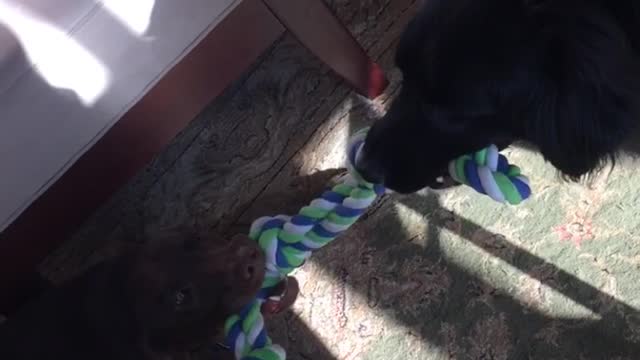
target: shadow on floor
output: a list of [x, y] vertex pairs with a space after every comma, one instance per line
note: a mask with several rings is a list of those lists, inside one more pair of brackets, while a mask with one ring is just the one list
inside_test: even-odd
[[[429, 264], [436, 264], [447, 275], [429, 277], [432, 270], [426, 271], [427, 277], [423, 281], [442, 281], [439, 285], [431, 284], [421, 298], [404, 300], [389, 298], [371, 311], [383, 311], [422, 337], [425, 342], [455, 354], [461, 359], [552, 359], [573, 358], [596, 359], [631, 358], [640, 351], [640, 345], [627, 339], [634, 333], [635, 320], [640, 319], [640, 312], [629, 305], [614, 298], [546, 260], [518, 247], [500, 235], [486, 230], [477, 224], [442, 207], [436, 195], [430, 194], [423, 198], [416, 196], [401, 199], [400, 203], [427, 218], [429, 223], [426, 248], [405, 241], [408, 234], [403, 234], [403, 222], [384, 208], [391, 206], [392, 200], [386, 198], [378, 211], [361, 220], [364, 224], [379, 221], [379, 225], [365, 225], [369, 245], [375, 248], [379, 264], [413, 260]], [[440, 240], [443, 229], [465, 239], [468, 247], [476, 247], [486, 254], [487, 261], [492, 257], [499, 259], [509, 266], [558, 292], [568, 299], [591, 311], [596, 316], [584, 318], [579, 315], [563, 317], [549, 315], [538, 308], [546, 299], [538, 299], [540, 303], [525, 304], [510, 293], [498, 290], [492, 284], [480, 278], [473, 270], [447, 258], [447, 248]], [[311, 259], [324, 268], [338, 281], [345, 276], [340, 267], [333, 266], [328, 258], [343, 250], [341, 241], [358, 241], [351, 238], [335, 242], [327, 253]], [[362, 296], [371, 296], [371, 289], [365, 281], [346, 284]], [[505, 281], [517, 286], [523, 281], [513, 273], [505, 272]], [[407, 310], [412, 301], [425, 303], [414, 310]]]
[[[334, 282], [346, 281], [347, 286], [371, 303], [371, 283], [380, 275], [375, 272], [357, 274], [348, 261], [335, 260], [357, 257], [362, 254], [350, 252], [343, 242], [359, 241], [373, 248], [378, 265], [394, 268], [392, 264], [417, 257], [419, 262], [437, 265], [442, 268], [446, 279], [436, 277], [423, 279], [447, 282], [439, 285], [427, 286], [428, 290], [418, 298], [399, 300], [403, 295], [376, 300], [369, 311], [382, 311], [421, 337], [425, 343], [436, 347], [458, 359], [632, 359], [640, 351], [640, 312], [632, 306], [602, 291], [571, 273], [517, 245], [500, 234], [486, 230], [480, 225], [443, 207], [437, 195], [431, 193], [424, 196], [413, 196], [396, 199], [386, 199], [372, 212], [360, 220], [362, 231], [353, 231], [366, 239], [353, 239], [359, 235], [349, 234], [312, 258], [312, 262], [332, 275]], [[502, 263], [495, 271], [504, 271], [504, 280], [512, 289], [508, 291], [497, 289], [495, 284], [482, 278], [473, 267], [464, 266], [448, 256], [450, 242], [442, 243], [443, 232], [467, 240], [465, 247], [478, 249], [486, 264], [496, 260]], [[426, 234], [419, 235], [427, 239], [428, 245], [424, 247], [406, 242], [418, 235], [406, 233], [402, 218], [391, 208], [395, 200], [417, 214], [423, 214], [428, 229]], [[356, 105], [350, 118], [350, 134], [368, 124], [366, 107]], [[621, 162], [637, 157], [640, 152], [640, 131], [636, 131], [624, 147]], [[392, 86], [378, 104], [383, 107], [399, 88]], [[405, 274], [390, 275], [402, 283]], [[515, 145], [535, 152], [527, 143]], [[560, 296], [540, 290], [544, 285]], [[305, 346], [325, 349], [321, 343]], [[552, 315], [556, 309], [562, 309], [563, 315]]]

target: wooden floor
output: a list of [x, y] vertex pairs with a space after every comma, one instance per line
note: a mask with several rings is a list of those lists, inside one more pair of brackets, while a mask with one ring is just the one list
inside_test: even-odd
[[[184, 227], [225, 232], [248, 220], [248, 215], [259, 211], [251, 204], [265, 204], [260, 198], [285, 189], [302, 176], [341, 164], [344, 141], [352, 130], [369, 123], [387, 96], [372, 102], [358, 96], [290, 36], [286, 34], [244, 78], [239, 81], [221, 97], [208, 106], [174, 142], [130, 183], [95, 214], [69, 241], [42, 264], [41, 271], [56, 282], [73, 275], [92, 263], [128, 244], [169, 227]], [[393, 51], [399, 34], [417, 7], [416, 0], [378, 1], [374, 0], [352, 1], [329, 1], [329, 3], [371, 55], [389, 71], [393, 81], [398, 76], [393, 70]], [[393, 92], [397, 85], [395, 81], [387, 92]]]

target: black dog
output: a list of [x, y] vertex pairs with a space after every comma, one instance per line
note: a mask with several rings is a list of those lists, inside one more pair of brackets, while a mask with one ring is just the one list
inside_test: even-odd
[[[264, 274], [264, 256], [253, 240], [240, 236], [228, 242], [221, 238], [200, 240], [169, 236], [160, 242], [95, 266], [72, 281], [45, 292], [43, 296], [27, 305], [0, 327], [0, 359], [23, 360], [68, 360], [187, 359], [189, 353], [203, 346], [211, 346], [222, 331], [224, 321], [254, 298], [262, 283]], [[226, 353], [217, 357], [231, 358]]]
[[521, 139], [535, 145], [547, 160], [569, 179], [576, 180], [597, 170], [609, 160], [614, 160], [618, 148], [638, 122], [640, 85], [640, 3], [634, 0], [429, 0], [403, 34], [397, 52], [396, 62], [403, 75], [402, 88], [385, 117], [372, 126], [357, 166], [369, 180], [383, 183], [393, 190], [404, 193], [413, 192], [434, 183], [434, 179], [446, 173], [447, 163], [458, 156], [478, 150], [492, 143], [507, 144]]

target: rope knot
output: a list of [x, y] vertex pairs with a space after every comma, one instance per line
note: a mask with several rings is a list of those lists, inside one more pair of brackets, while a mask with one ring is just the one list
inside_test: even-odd
[[478, 192], [487, 195], [496, 201], [502, 203], [506, 202], [513, 205], [519, 204], [530, 196], [531, 192], [528, 179], [523, 175], [518, 167], [514, 165], [510, 165], [504, 155], [500, 154], [498, 148], [494, 145], [492, 145], [471, 155], [464, 155], [450, 163], [449, 170], [450, 174], [456, 181], [469, 186]]

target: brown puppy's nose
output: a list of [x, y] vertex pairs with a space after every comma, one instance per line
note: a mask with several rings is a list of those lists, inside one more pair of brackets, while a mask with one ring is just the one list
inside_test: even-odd
[[237, 262], [240, 266], [239, 270], [241, 279], [249, 281], [260, 275], [264, 267], [264, 258], [259, 247], [253, 244], [245, 246], [240, 246], [236, 252], [237, 258]]

